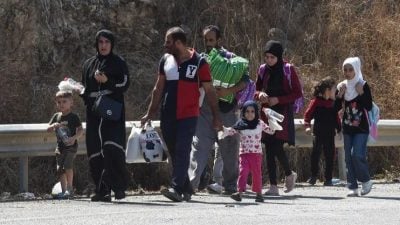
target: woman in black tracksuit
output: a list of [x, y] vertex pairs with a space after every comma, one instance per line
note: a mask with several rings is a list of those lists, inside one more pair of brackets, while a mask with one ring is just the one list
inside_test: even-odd
[[[93, 201], [111, 201], [111, 189], [115, 194], [115, 199], [121, 199], [125, 197], [125, 191], [127, 186], [128, 174], [126, 167], [125, 160], [126, 133], [125, 132], [124, 93], [129, 86], [129, 76], [127, 64], [120, 56], [113, 54], [112, 50], [114, 45], [114, 36], [112, 32], [108, 30], [100, 30], [96, 35], [96, 45], [97, 54], [86, 61], [83, 67], [82, 82], [85, 87], [85, 92], [81, 95], [86, 105], [86, 118], [87, 122], [86, 131], [86, 139], [87, 153], [89, 160], [90, 172], [96, 186], [96, 194], [90, 199]], [[94, 103], [100, 92], [106, 95], [116, 101], [122, 103], [122, 113], [118, 121], [104, 119], [93, 110]]]

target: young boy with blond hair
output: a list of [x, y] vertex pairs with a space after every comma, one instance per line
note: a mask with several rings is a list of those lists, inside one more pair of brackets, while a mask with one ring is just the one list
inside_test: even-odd
[[57, 164], [57, 173], [59, 176], [59, 180], [61, 184], [62, 192], [57, 195], [56, 198], [64, 199], [71, 197], [73, 189], [73, 162], [77, 153], [78, 145], [77, 141], [83, 134], [83, 130], [81, 122], [77, 114], [72, 112], [73, 100], [72, 92], [60, 91], [55, 94], [56, 95], [55, 99], [58, 112], [53, 115], [49, 123], [48, 132], [55, 132], [57, 139], [57, 147], [55, 151]]

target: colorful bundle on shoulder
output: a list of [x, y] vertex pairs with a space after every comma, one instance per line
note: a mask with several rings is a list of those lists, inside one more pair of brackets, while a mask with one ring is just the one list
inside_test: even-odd
[[[248, 60], [244, 58], [239, 56], [235, 56], [229, 59], [224, 57], [220, 55], [219, 51], [216, 49], [212, 49], [209, 54], [207, 58], [208, 63], [210, 64], [210, 68], [214, 87], [219, 87], [228, 88], [233, 86], [237, 84], [241, 80], [243, 75], [248, 69]], [[234, 95], [231, 94], [220, 98], [220, 100], [231, 103], [234, 99]]]

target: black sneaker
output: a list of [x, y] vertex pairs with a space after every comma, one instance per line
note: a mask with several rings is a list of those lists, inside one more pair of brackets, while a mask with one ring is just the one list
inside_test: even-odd
[[108, 194], [106, 195], [95, 194], [95, 195], [91, 197], [91, 201], [94, 202], [111, 202], [111, 195]]
[[323, 185], [326, 186], [333, 186], [332, 180], [328, 180], [324, 181]]
[[236, 190], [225, 189], [222, 193], [224, 195], [231, 195], [237, 192], [236, 191]]
[[234, 200], [237, 201], [240, 201], [238, 202], [242, 201], [242, 198], [241, 193], [237, 192], [232, 194], [231, 195], [230, 197]]
[[53, 199], [64, 200], [64, 199], [68, 199], [68, 196], [64, 195], [66, 194], [61, 192], [55, 195], [53, 195]]
[[182, 200], [187, 202], [191, 200], [192, 194], [187, 193], [183, 193], [183, 195]]
[[126, 195], [124, 191], [116, 191], [115, 194], [115, 196], [114, 196], [116, 200], [118, 200], [122, 199], [126, 197]]
[[255, 200], [255, 202], [264, 202], [264, 198], [263, 198], [262, 194], [257, 194]]
[[171, 188], [167, 189], [165, 189], [161, 190], [161, 194], [165, 196], [167, 198], [175, 202], [180, 202], [182, 201], [182, 197], [181, 194], [177, 193], [175, 189]]
[[317, 178], [315, 177], [310, 177], [307, 182], [311, 185], [315, 185], [317, 180]]

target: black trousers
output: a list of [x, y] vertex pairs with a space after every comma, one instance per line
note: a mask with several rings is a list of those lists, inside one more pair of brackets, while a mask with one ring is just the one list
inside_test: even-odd
[[276, 163], [275, 159], [276, 157], [279, 161], [284, 170], [285, 174], [285, 176], [288, 176], [292, 174], [292, 172], [290, 168], [288, 159], [283, 147], [284, 143], [284, 141], [276, 138], [272, 136], [267, 136], [269, 137], [264, 138], [263, 143], [265, 144], [266, 150], [267, 169], [268, 169], [270, 184], [273, 185], [277, 185]]
[[193, 191], [188, 174], [188, 170], [190, 162], [190, 156], [192, 140], [195, 133], [197, 121], [197, 117], [188, 118], [179, 120], [174, 120], [166, 118], [162, 118], [161, 123], [161, 127], [162, 133], [170, 154], [172, 163], [172, 170], [171, 187], [175, 189], [179, 194], [187, 193], [192, 195]]
[[110, 121], [104, 120], [91, 112], [87, 113], [86, 141], [87, 153], [89, 160], [90, 173], [96, 186], [96, 194], [104, 195], [108, 194], [113, 190], [114, 192], [125, 191], [127, 187], [129, 176], [126, 166], [124, 149], [125, 149], [126, 138], [125, 133], [125, 121]]
[[320, 156], [322, 151], [324, 152], [325, 160], [325, 180], [329, 182], [332, 178], [333, 164], [334, 162], [335, 148], [334, 136], [326, 136], [316, 135], [318, 136], [313, 136], [313, 146], [311, 156], [311, 174], [313, 177], [317, 177], [319, 173], [319, 164]]

